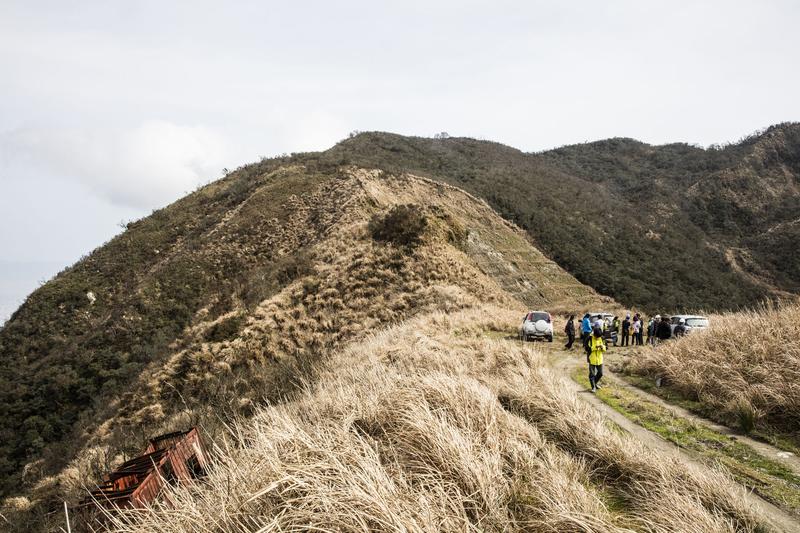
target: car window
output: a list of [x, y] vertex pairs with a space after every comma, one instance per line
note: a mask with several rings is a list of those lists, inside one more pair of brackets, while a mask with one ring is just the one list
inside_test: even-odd
[[548, 314], [546, 313], [541, 312], [537, 312], [535, 313], [531, 313], [533, 321], [546, 320], [548, 319]]
[[672, 317], [671, 322], [672, 320], [672, 324], [678, 324], [680, 320], [680, 318], [676, 316], [677, 317]]
[[692, 327], [708, 327], [709, 323], [708, 319], [704, 318], [690, 318], [686, 320], [686, 325]]

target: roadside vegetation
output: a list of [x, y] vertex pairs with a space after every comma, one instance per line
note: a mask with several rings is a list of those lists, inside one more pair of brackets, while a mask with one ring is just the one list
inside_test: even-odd
[[[779, 306], [769, 306], [757, 310], [713, 316], [711, 329], [650, 349], [641, 350], [624, 366], [624, 372], [633, 375], [632, 382], [671, 401], [678, 401], [685, 407], [725, 425], [762, 437], [776, 445], [796, 450], [800, 445], [800, 322], [800, 304], [787, 303]], [[661, 387], [654, 387], [655, 380], [660, 378]]]
[[[775, 460], [765, 457], [746, 444], [739, 442], [736, 437], [720, 433], [706, 426], [675, 415], [668, 409], [651, 401], [632, 391], [618, 385], [613, 378], [605, 377], [605, 386], [598, 391], [597, 396], [608, 405], [642, 427], [659, 435], [707, 463], [722, 465], [737, 482], [751, 490], [766, 500], [800, 518], [800, 476], [790, 468]], [[585, 387], [589, 387], [588, 378], [583, 368], [574, 370], [572, 378]]]

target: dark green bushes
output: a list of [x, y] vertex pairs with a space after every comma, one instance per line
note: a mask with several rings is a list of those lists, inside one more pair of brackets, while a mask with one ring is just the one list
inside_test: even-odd
[[237, 314], [226, 318], [216, 323], [206, 331], [204, 337], [207, 342], [221, 342], [235, 338], [245, 322], [245, 318], [242, 314]]
[[374, 215], [367, 226], [374, 240], [406, 246], [414, 246], [419, 244], [428, 225], [425, 214], [420, 206], [413, 204], [395, 206], [386, 213]]

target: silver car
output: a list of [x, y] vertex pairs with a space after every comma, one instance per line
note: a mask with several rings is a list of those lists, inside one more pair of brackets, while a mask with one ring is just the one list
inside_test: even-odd
[[685, 322], [685, 326], [687, 335], [693, 331], [702, 331], [709, 327], [710, 323], [708, 318], [704, 316], [694, 315], [673, 315], [671, 318], [671, 328], [674, 333], [675, 326], [678, 325], [682, 318]]

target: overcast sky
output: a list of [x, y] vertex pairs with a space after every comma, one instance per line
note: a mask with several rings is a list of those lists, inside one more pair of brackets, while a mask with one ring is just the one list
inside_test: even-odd
[[328, 148], [353, 130], [381, 130], [428, 136], [440, 131], [498, 141], [529, 151], [615, 136], [633, 137], [651, 143], [681, 141], [703, 144], [732, 141], [773, 123], [800, 119], [800, 2], [792, 1], [489, 1], [317, 1], [268, 2], [70, 1], [0, 1], [0, 321], [7, 317], [33, 288], [119, 232], [118, 222], [138, 218], [221, 175], [222, 169], [280, 153]]

